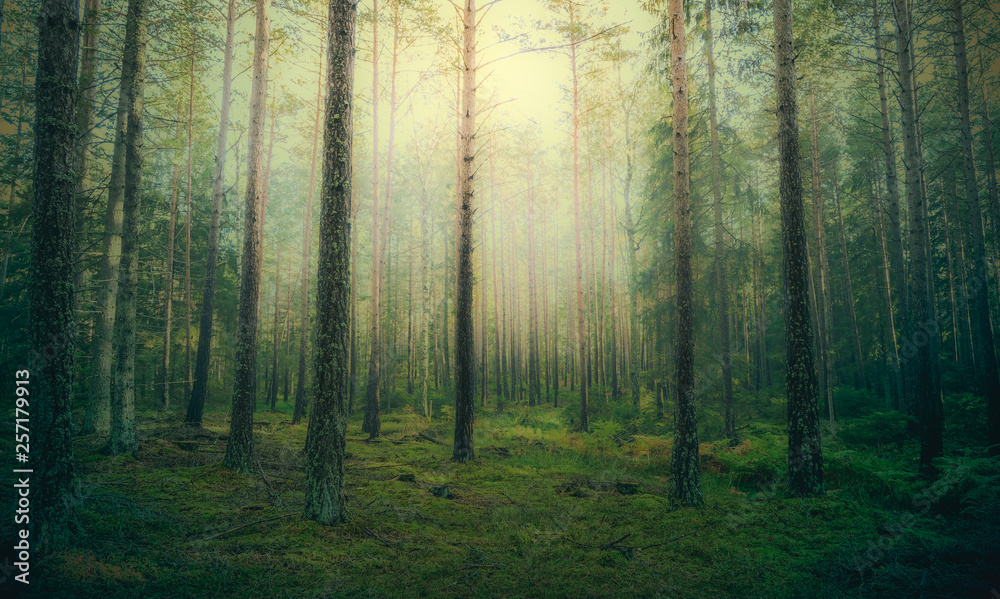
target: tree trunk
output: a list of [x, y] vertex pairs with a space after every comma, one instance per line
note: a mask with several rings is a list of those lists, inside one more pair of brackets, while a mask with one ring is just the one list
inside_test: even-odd
[[[988, 277], [982, 214], [975, 168], [969, 101], [968, 72], [962, 0], [953, 0], [954, 15], [956, 26], [954, 41], [958, 91], [957, 96], [960, 112], [963, 160], [966, 189], [966, 203], [969, 208], [969, 213], [973, 245], [973, 276], [970, 287], [970, 306], [975, 315], [973, 334], [977, 359], [978, 390], [987, 398], [988, 444], [991, 457], [1000, 455], [1000, 377], [990, 316]], [[932, 431], [941, 426], [938, 421]], [[931, 417], [941, 417], [935, 412]]]
[[576, 300], [577, 326], [580, 380], [580, 420], [579, 431], [588, 433], [588, 388], [586, 370], [588, 351], [585, 324], [585, 315], [586, 307], [583, 286], [583, 260], [581, 252], [581, 216], [579, 196], [579, 91], [577, 71], [577, 44], [576, 35], [575, 4], [569, 4], [570, 34], [570, 51], [573, 86], [572, 91], [573, 111], [572, 115], [573, 175], [574, 236], [576, 259]]
[[534, 224], [535, 214], [535, 207], [532, 189], [533, 183], [529, 156], [527, 168], [528, 178], [528, 239], [529, 249], [528, 253], [529, 267], [528, 279], [529, 291], [529, 309], [528, 392], [529, 406], [534, 406], [540, 399], [539, 347], [537, 281], [535, 230]]
[[328, 526], [346, 521], [346, 497], [344, 479], [346, 424], [345, 398], [349, 384], [350, 280], [348, 276], [351, 228], [352, 144], [352, 123], [356, 5], [348, 0], [329, 0], [328, 95], [325, 114], [323, 180], [321, 192], [320, 247], [317, 298], [317, 393], [306, 439], [307, 466], [304, 517]]
[[854, 349], [854, 357], [857, 369], [855, 384], [856, 389], [869, 389], [865, 372], [857, 319], [854, 304], [853, 290], [845, 228], [840, 199], [838, 173], [835, 166], [834, 171], [834, 196], [837, 213], [841, 250], [844, 266], [846, 287], [845, 291], [846, 297], [845, 301], [852, 326]]
[[280, 291], [280, 254], [281, 246], [280, 241], [275, 239], [275, 283], [273, 343], [271, 372], [272, 372], [271, 384], [268, 390], [268, 394], [267, 401], [272, 411], [276, 408], [278, 389], [278, 357], [280, 346], [279, 319], [280, 312], [279, 305], [280, 299], [279, 295]]
[[[162, 380], [158, 395], [158, 407], [160, 411], [166, 411], [169, 407], [171, 379], [170, 370], [172, 322], [175, 233], [178, 204], [179, 164], [174, 164], [171, 183], [170, 215], [168, 229], [168, 236], [164, 269], [165, 273], [164, 292], [165, 299], [163, 367]], [[180, 137], [181, 118], [178, 118], [176, 137]]]
[[729, 317], [729, 299], [727, 283], [727, 268], [725, 260], [725, 231], [722, 218], [721, 163], [715, 94], [715, 77], [716, 69], [714, 61], [711, 18], [712, 8], [711, 0], [706, 0], [705, 7], [706, 47], [706, 57], [708, 65], [710, 116], [710, 138], [712, 157], [712, 181], [715, 245], [714, 262], [718, 291], [719, 312], [718, 316], [722, 375], [724, 416], [724, 436], [734, 442], [736, 438], [733, 405]]
[[123, 63], [131, 63], [129, 85], [120, 91], [127, 96], [127, 132], [125, 137], [124, 212], [122, 235], [122, 258], [125, 266], [120, 269], [117, 304], [119, 308], [115, 324], [116, 368], [114, 393], [111, 404], [111, 427], [108, 449], [113, 455], [136, 453], [138, 448], [135, 415], [135, 389], [136, 315], [138, 272], [138, 256], [141, 186], [143, 164], [142, 145], [144, 90], [146, 66], [148, 0], [129, 0]]
[[456, 232], [458, 243], [456, 294], [456, 413], [453, 459], [462, 462], [474, 459], [474, 436], [473, 431], [475, 382], [473, 325], [472, 310], [474, 286], [473, 275], [473, 214], [475, 162], [475, 127], [476, 107], [475, 100], [476, 72], [476, 15], [475, 0], [466, 0], [463, 15], [463, 99], [462, 106], [460, 192], [461, 199], [458, 209], [459, 226]]
[[372, 108], [373, 122], [373, 166], [372, 185], [373, 189], [372, 228], [371, 320], [371, 340], [365, 410], [362, 431], [369, 433], [370, 440], [379, 437], [381, 432], [380, 411], [380, 391], [381, 377], [380, 366], [381, 332], [380, 328], [381, 310], [381, 275], [380, 262], [381, 258], [379, 217], [380, 219], [378, 118], [378, 0], [373, 0], [373, 39], [372, 46], [373, 58]]
[[258, 312], [260, 300], [260, 283], [263, 260], [263, 222], [265, 189], [262, 176], [264, 124], [267, 97], [269, 40], [270, 26], [268, 12], [269, 0], [255, 0], [257, 12], [248, 135], [248, 162], [244, 217], [244, 234], [241, 264], [236, 345], [236, 364], [231, 415], [231, 424], [224, 462], [225, 466], [243, 474], [253, 473], [253, 415], [256, 405], [256, 383], [258, 336]]
[[216, 147], [215, 167], [213, 176], [212, 199], [205, 277], [199, 323], [199, 335], [192, 389], [185, 422], [200, 426], [203, 414], [208, 385], [208, 372], [211, 349], [217, 269], [218, 265], [221, 217], [225, 195], [224, 185], [231, 96], [235, 25], [236, 21], [235, 0], [229, 0], [227, 11], [227, 28], [223, 67], [223, 83], [220, 116], [220, 125]]
[[700, 505], [703, 501], [700, 480], [699, 444], [695, 409], [692, 264], [692, 210], [690, 194], [688, 131], [688, 91], [683, 0], [669, 0], [670, 17], [673, 161], [675, 279], [677, 284], [675, 346], [676, 394], [673, 447], [670, 466], [671, 483], [670, 498], [682, 505]]
[[884, 219], [885, 210], [882, 205], [881, 197], [878, 193], [879, 188], [876, 184], [876, 206], [881, 248], [882, 262], [884, 277], [886, 309], [890, 334], [888, 346], [886, 351], [889, 355], [890, 365], [893, 372], [894, 388], [894, 408], [898, 410], [904, 400], [903, 378], [901, 370], [896, 329], [893, 312], [893, 300], [892, 273], [889, 255], [888, 244], [886, 238]]
[[818, 361], [821, 370], [819, 378], [820, 395], [826, 399], [831, 427], [835, 422], [835, 408], [833, 398], [833, 387], [832, 358], [830, 349], [831, 305], [829, 282], [829, 268], [826, 244], [825, 214], [821, 183], [821, 168], [818, 135], [818, 117], [815, 106], [815, 98], [811, 88], [809, 92], [810, 116], [810, 133], [812, 157], [812, 188], [815, 248], [815, 287]]
[[774, 0], [775, 52], [776, 72], [775, 79], [778, 134], [780, 195], [785, 304], [785, 328], [787, 371], [788, 436], [788, 473], [790, 490], [798, 496], [814, 496], [824, 494], [823, 467], [818, 411], [818, 394], [807, 292], [808, 265], [802, 183], [799, 167], [799, 146], [791, 0]]
[[185, 347], [184, 370], [185, 381], [184, 386], [186, 402], [190, 397], [193, 377], [191, 355], [191, 319], [192, 305], [191, 282], [191, 232], [192, 210], [192, 182], [193, 148], [194, 88], [195, 38], [192, 29], [192, 42], [189, 71], [190, 78], [187, 131], [188, 146], [187, 151], [186, 188], [185, 241]]
[[917, 137], [917, 117], [914, 93], [910, 46], [912, 42], [910, 27], [910, 12], [905, 0], [894, 0], [897, 31], [896, 43], [904, 140], [905, 181], [909, 212], [910, 297], [912, 301], [912, 320], [903, 339], [903, 356], [909, 360], [915, 408], [919, 423], [920, 450], [920, 471], [926, 476], [936, 476], [936, 468], [931, 461], [942, 454], [942, 405], [936, 376], [937, 358], [932, 349], [936, 339], [938, 326], [932, 301], [932, 285], [928, 272], [930, 250], [927, 230], [927, 212], [922, 185], [922, 159]]
[[[894, 319], [897, 325], [893, 335], [902, 338], [909, 329], [910, 316], [909, 297], [906, 281], [907, 262], [904, 257], [901, 228], [901, 218], [896, 159], [896, 147], [890, 124], [879, 12], [878, 7], [878, 0], [872, 0], [878, 85], [880, 102], [882, 144], [884, 153], [887, 186], [886, 191], [887, 207], [883, 212], [887, 216], [886, 231], [891, 269], [891, 296], [896, 304]], [[903, 361], [896, 362], [900, 368], [899, 379], [902, 385], [903, 395], [899, 399], [900, 407], [912, 415], [912, 408], [907, 399], [908, 369]], [[899, 349], [894, 347], [894, 352], [898, 358]]]
[[[89, 386], [90, 396], [81, 433], [86, 434], [96, 433], [106, 435], [110, 432], [114, 328], [116, 320], [120, 262], [122, 258], [122, 237], [125, 172], [125, 139], [127, 128], [128, 96], [120, 91], [118, 100], [115, 135], [107, 205], [105, 215], [105, 226], [102, 257], [99, 269], [98, 313], [95, 325], [92, 370], [96, 380]], [[120, 90], [130, 87], [136, 66], [123, 60]]]
[[[301, 273], [302, 285], [300, 304], [300, 325], [298, 375], [293, 414], [293, 424], [298, 424], [304, 415], [307, 374], [307, 353], [310, 265], [312, 218], [319, 135], [324, 98], [323, 89], [324, 44], [321, 44], [317, 93], [309, 183], [303, 228], [303, 243]], [[351, 268], [351, 364], [355, 358], [354, 327], [354, 292], [356, 280], [356, 233], [351, 238], [352, 245]], [[353, 368], [351, 368], [350, 376], [349, 405], [353, 396]], [[353, 24], [351, 32], [353, 45]], [[324, 34], [320, 40], [326, 40]], [[348, 59], [353, 62], [353, 56]]]
[[73, 399], [73, 360], [76, 326], [74, 310], [75, 191], [74, 154], [79, 32], [78, 2], [68, 0], [45, 0], [41, 3], [38, 21], [39, 46], [35, 89], [34, 198], [32, 206], [32, 230], [28, 287], [30, 356], [27, 370], [12, 370], [17, 389], [30, 387], [31, 400], [23, 406], [18, 394], [17, 407], [26, 409], [34, 404], [35, 444], [45, 450], [34, 453], [31, 462], [36, 482], [31, 489], [32, 515], [30, 522], [33, 549], [42, 556], [67, 546], [75, 506], [72, 409]]

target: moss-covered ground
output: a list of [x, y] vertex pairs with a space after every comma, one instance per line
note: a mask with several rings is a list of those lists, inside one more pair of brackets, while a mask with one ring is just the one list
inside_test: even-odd
[[[221, 466], [229, 417], [222, 411], [207, 413], [203, 431], [183, 430], [179, 418], [141, 412], [139, 456], [102, 456], [99, 437], [81, 437], [76, 444], [80, 497], [75, 545], [33, 564], [29, 596], [122, 598], [269, 597], [984, 597], [1000, 584], [1000, 538], [997, 495], [1000, 467], [975, 448], [950, 447], [956, 458], [942, 462], [944, 474], [936, 485], [913, 477], [917, 446], [906, 440], [885, 444], [897, 422], [888, 414], [841, 425], [840, 434], [824, 438], [828, 492], [820, 498], [790, 498], [783, 487], [785, 441], [777, 424], [752, 424], [742, 429], [740, 443], [702, 444], [705, 506], [679, 509], [668, 503], [669, 424], [635, 413], [633, 420], [597, 416], [589, 434], [570, 432], [575, 397], [562, 393], [562, 407], [513, 405], [501, 412], [476, 407], [476, 460], [462, 465], [451, 461], [449, 410], [430, 423], [406, 406], [383, 415], [382, 438], [370, 442], [360, 430], [360, 412], [350, 418], [346, 474], [350, 519], [344, 526], [326, 527], [302, 519], [306, 423], [290, 425], [290, 405], [255, 414], [257, 476], [238, 475]], [[5, 547], [11, 525], [4, 518]]]

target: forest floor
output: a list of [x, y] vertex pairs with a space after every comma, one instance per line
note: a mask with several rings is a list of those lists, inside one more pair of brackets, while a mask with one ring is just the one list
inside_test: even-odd
[[451, 462], [449, 417], [428, 423], [407, 407], [382, 416], [382, 438], [371, 443], [360, 431], [360, 412], [350, 418], [346, 466], [349, 523], [329, 528], [303, 519], [305, 424], [290, 425], [291, 405], [279, 404], [279, 411], [255, 414], [257, 476], [238, 475], [221, 466], [228, 424], [226, 412], [209, 412], [199, 432], [179, 427], [181, 418], [141, 412], [139, 455], [110, 458], [99, 453], [101, 438], [82, 437], [76, 442], [81, 501], [77, 514], [80, 533], [73, 547], [32, 564], [30, 596], [67, 598], [314, 597], [973, 597], [1000, 597], [1000, 517], [996, 513], [1000, 470], [995, 459], [956, 459], [934, 486], [911, 476], [915, 445], [851, 448], [836, 438], [825, 439], [827, 494], [816, 499], [789, 498], [781, 484], [785, 450], [779, 426], [749, 425], [739, 446], [702, 444], [704, 507], [674, 509], [668, 502], [670, 441], [666, 436], [637, 434], [609, 420], [594, 420], [588, 436], [568, 431], [568, 408], [514, 406], [497, 415], [494, 409], [479, 409], [476, 422], [476, 460], [466, 464]]

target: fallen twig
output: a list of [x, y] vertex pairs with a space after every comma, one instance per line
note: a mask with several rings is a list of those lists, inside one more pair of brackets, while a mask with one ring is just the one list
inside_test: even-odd
[[209, 541], [243, 528], [262, 523], [294, 515], [298, 515], [298, 512], [289, 513], [264, 519], [248, 523], [243, 524], [234, 528], [227, 530], [205, 538], [193, 541], [191, 542], [202, 541]]

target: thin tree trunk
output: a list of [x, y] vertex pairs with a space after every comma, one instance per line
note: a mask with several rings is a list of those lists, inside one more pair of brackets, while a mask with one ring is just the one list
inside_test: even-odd
[[528, 252], [529, 268], [528, 276], [529, 296], [529, 323], [528, 374], [528, 394], [529, 406], [534, 406], [540, 399], [539, 347], [537, 281], [535, 230], [534, 222], [535, 218], [535, 206], [532, 188], [533, 183], [529, 156], [527, 167], [528, 181], [528, 240], [529, 248]]
[[460, 188], [461, 200], [458, 207], [459, 226], [456, 232], [458, 243], [456, 294], [456, 413], [453, 459], [462, 462], [474, 459], [474, 437], [473, 433], [475, 381], [473, 323], [472, 316], [474, 284], [473, 277], [473, 214], [475, 162], [476, 72], [476, 15], [475, 0], [466, 0], [463, 15], [463, 96], [462, 107]]
[[878, 193], [879, 188], [876, 184], [876, 206], [880, 238], [885, 290], [886, 312], [888, 320], [890, 334], [889, 345], [885, 351], [889, 354], [890, 364], [893, 372], [894, 388], [894, 408], [899, 410], [901, 403], [905, 401], [902, 375], [898, 350], [898, 343], [893, 310], [893, 296], [892, 273], [886, 236], [884, 220], [885, 209], [882, 205], [881, 197]]
[[978, 358], [976, 371], [978, 376], [977, 387], [985, 396], [987, 403], [988, 441], [991, 456], [1000, 456], [1000, 378], [990, 314], [987, 264], [981, 204], [979, 198], [973, 147], [969, 100], [968, 72], [962, 0], [953, 0], [954, 17], [956, 26], [954, 40], [958, 90], [957, 97], [960, 113], [964, 174], [973, 245], [973, 277], [971, 287], [970, 307], [975, 314], [976, 325], [973, 329], [973, 337]]
[[136, 318], [140, 206], [143, 163], [142, 146], [144, 91], [146, 67], [147, 20], [148, 0], [130, 0], [126, 20], [126, 38], [122, 63], [130, 63], [131, 76], [122, 91], [127, 97], [127, 132], [125, 137], [124, 210], [122, 234], [122, 258], [125, 266], [120, 269], [117, 304], [119, 309], [115, 324], [116, 368], [114, 392], [111, 403], [111, 427], [108, 449], [113, 455], [137, 453], [138, 445], [135, 416], [135, 386]]
[[[317, 87], [316, 106], [308, 192], [303, 227], [303, 242], [301, 271], [302, 287], [300, 299], [300, 324], [298, 376], [293, 413], [293, 425], [299, 423], [305, 414], [305, 401], [307, 374], [307, 352], [309, 293], [312, 218], [316, 176], [317, 156], [321, 118], [324, 101], [323, 86], [324, 44], [320, 43], [319, 72]], [[351, 268], [351, 362], [353, 366], [355, 358], [354, 328], [355, 316], [354, 298], [356, 278], [356, 253], [357, 235], [353, 234], [351, 241], [352, 245]], [[349, 383], [350, 387], [348, 405], [353, 400], [354, 370], [351, 366]], [[353, 27], [350, 33], [353, 41]]]
[[[168, 229], [168, 236], [164, 269], [165, 273], [164, 293], [165, 297], [165, 312], [163, 366], [162, 382], [160, 386], [158, 397], [158, 407], [160, 411], [166, 411], [169, 407], [171, 378], [170, 371], [172, 321], [174, 253], [175, 247], [175, 233], [178, 204], [179, 164], [174, 163], [171, 184], [171, 194], [170, 215]], [[177, 126], [176, 137], [180, 137], [181, 120], [179, 117]]]
[[191, 395], [185, 420], [188, 424], [197, 425], [201, 424], [208, 387], [208, 371], [211, 352], [217, 267], [218, 269], [221, 216], [225, 199], [225, 167], [228, 148], [227, 141], [230, 117], [233, 54], [236, 19], [235, 0], [229, 0], [227, 8], [227, 27], [223, 66], [223, 83], [220, 113], [220, 124], [216, 147], [215, 167], [213, 176], [212, 201], [206, 262], [206, 270], [199, 323], [199, 333]]
[[833, 395], [832, 357], [830, 352], [831, 304], [829, 285], [829, 269], [826, 245], [826, 229], [824, 203], [821, 186], [821, 169], [818, 136], [818, 118], [815, 106], [815, 97], [811, 88], [809, 94], [810, 120], [810, 133], [812, 157], [812, 189], [815, 249], [815, 299], [817, 331], [817, 345], [820, 373], [819, 380], [821, 396], [826, 399], [830, 423], [832, 427], [836, 421]]
[[253, 80], [250, 98], [247, 183], [244, 217], [244, 235], [241, 265], [236, 344], [236, 362], [230, 432], [224, 462], [225, 466], [238, 472], [248, 474], [253, 473], [253, 415], [256, 404], [256, 386], [258, 321], [261, 275], [263, 260], [263, 226], [265, 188], [262, 175], [264, 124], [267, 97], [269, 40], [270, 26], [268, 12], [269, 0], [256, 0], [257, 13], [253, 68]]
[[586, 307], [583, 286], [583, 260], [581, 252], [581, 216], [579, 196], [579, 89], [577, 71], [577, 44], [576, 35], [575, 4], [569, 4], [570, 34], [570, 48], [572, 79], [572, 91], [573, 111], [572, 115], [573, 173], [574, 236], [576, 259], [576, 288], [577, 338], [580, 366], [580, 420], [579, 431], [588, 433], [588, 389], [586, 369], [588, 351], [585, 324], [585, 313]]
[[910, 297], [912, 301], [912, 320], [903, 340], [903, 355], [912, 363], [911, 376], [915, 411], [919, 420], [920, 456], [920, 471], [926, 476], [937, 476], [933, 461], [942, 454], [942, 408], [936, 372], [938, 361], [931, 347], [936, 345], [937, 327], [931, 296], [932, 285], [929, 276], [929, 241], [927, 231], [927, 212], [922, 183], [922, 157], [918, 143], [917, 117], [911, 58], [910, 12], [906, 0], [894, 0], [894, 4], [897, 29], [896, 44], [904, 141], [905, 181], [909, 212]]
[[373, 0], [373, 40], [372, 44], [373, 52], [372, 106], [373, 124], [373, 166], [372, 185], [373, 189], [372, 228], [371, 320], [371, 340], [365, 412], [362, 431], [369, 433], [370, 440], [379, 437], [381, 432], [380, 411], [380, 391], [381, 377], [380, 366], [381, 332], [380, 328], [381, 310], [381, 275], [380, 262], [381, 258], [379, 221], [380, 217], [378, 119], [378, 0]]
[[854, 305], [853, 289], [844, 221], [841, 206], [837, 170], [835, 165], [834, 170], [834, 196], [837, 213], [841, 250], [844, 266], [846, 287], [845, 291], [848, 313], [851, 321], [854, 345], [854, 356], [857, 370], [855, 389], [869, 389], [865, 371], [857, 318]]
[[715, 246], [714, 261], [718, 291], [719, 312], [718, 316], [720, 340], [724, 414], [724, 436], [734, 442], [736, 438], [733, 402], [730, 343], [729, 312], [729, 296], [727, 284], [727, 269], [725, 257], [724, 227], [722, 217], [721, 165], [715, 92], [715, 78], [716, 70], [713, 53], [713, 34], [711, 22], [712, 10], [711, 0], [706, 0], [705, 7], [706, 47], [706, 59], [708, 64], [710, 117], [710, 138], [712, 157], [712, 181]]
[[271, 372], [272, 372], [271, 384], [269, 388], [267, 400], [272, 411], [276, 408], [278, 389], [278, 357], [280, 346], [279, 321], [280, 312], [279, 305], [280, 300], [279, 296], [280, 288], [280, 256], [281, 246], [280, 241], [275, 239], [275, 283], [273, 343]]
[[184, 367], [185, 379], [184, 388], [186, 402], [190, 398], [193, 377], [191, 355], [191, 319], [192, 305], [191, 282], [191, 232], [192, 210], [192, 183], [193, 149], [194, 87], [195, 83], [194, 74], [195, 55], [194, 42], [194, 33], [192, 29], [192, 44], [189, 71], [190, 82], [188, 112], [187, 135], [186, 202], [185, 227], [185, 350]]
[[[905, 281], [906, 263], [904, 257], [901, 228], [901, 217], [896, 160], [896, 147], [890, 124], [879, 12], [877, 0], [872, 0], [878, 85], [880, 101], [882, 140], [885, 162], [887, 190], [887, 207], [884, 212], [888, 217], [886, 230], [892, 277], [891, 294], [896, 305], [894, 319], [900, 338], [908, 330], [910, 314], [908, 292]], [[911, 408], [906, 399], [907, 371], [905, 363], [897, 362], [901, 370], [900, 375], [905, 395], [898, 400], [902, 408], [912, 414]], [[894, 350], [898, 357], [898, 349]]]

